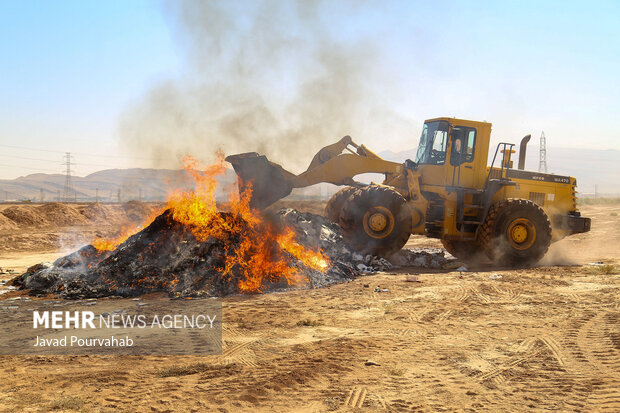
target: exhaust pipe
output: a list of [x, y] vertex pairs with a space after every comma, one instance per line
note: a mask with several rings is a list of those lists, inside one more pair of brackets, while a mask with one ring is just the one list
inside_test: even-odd
[[521, 140], [519, 154], [518, 169], [520, 170], [524, 170], [525, 166], [525, 160], [527, 145], [531, 137], [531, 134], [528, 134]]

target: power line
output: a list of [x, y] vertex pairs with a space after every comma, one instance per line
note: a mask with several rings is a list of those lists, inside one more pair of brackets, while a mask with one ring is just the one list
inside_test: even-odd
[[[20, 159], [36, 161], [40, 162], [57, 163], [57, 160], [46, 159], [36, 158], [25, 157], [12, 155], [0, 154], [0, 157]], [[124, 165], [116, 165], [104, 164], [90, 163], [89, 161], [88, 166], [97, 166], [109, 168], [119, 168]], [[123, 169], [128, 169], [126, 168], [120, 168]]]
[[[134, 176], [121, 176], [121, 178], [128, 180], [133, 180], [149, 182], [159, 182], [163, 181], [169, 177], [165, 176], [160, 178], [144, 178], [136, 175]], [[19, 165], [10, 165], [0, 164], [0, 167], [15, 168], [26, 169], [35, 171], [39, 172], [43, 171], [50, 172], [55, 172], [53, 173], [58, 174], [62, 173], [57, 170], [48, 169], [44, 168], [34, 168], [26, 167]], [[86, 177], [72, 177], [73, 178], [77, 178], [81, 180]], [[101, 172], [100, 170], [96, 172]], [[71, 165], [74, 166], [74, 164]]]
[[57, 160], [46, 159], [34, 158], [18, 156], [14, 155], [0, 154], [0, 157], [4, 157], [14, 159], [12, 158], [20, 159], [37, 161], [44, 162], [53, 163], [57, 163]]
[[[36, 158], [25, 157], [13, 155], [0, 154], [0, 157], [12, 158], [28, 160], [36, 161], [40, 162], [57, 163], [57, 160], [46, 159]], [[110, 168], [117, 168], [121, 165], [100, 164], [92, 163], [89, 162], [88, 165], [91, 166], [98, 166]]]
[[8, 145], [0, 144], [0, 147], [29, 150], [41, 152], [60, 153], [64, 153], [61, 151], [51, 150], [39, 149], [24, 147], [20, 146]]
[[[89, 156], [103, 158], [118, 158], [142, 160], [159, 161], [172, 160], [176, 161], [179, 159], [167, 158], [148, 158], [138, 157], [119, 155], [110, 155], [94, 154], [78, 152], [71, 152], [74, 154], [85, 156]], [[21, 146], [0, 144], [0, 147], [4, 147], [9, 148], [26, 150], [33, 151], [55, 153], [66, 153], [62, 151], [33, 148], [30, 148]]]
[[37, 171], [41, 172], [39, 171], [53, 172], [58, 174], [59, 172], [58, 170], [54, 170], [42, 168], [34, 168], [26, 167], [19, 165], [12, 165], [0, 164], [0, 168], [1, 167], [18, 168], [32, 170]]
[[138, 157], [119, 155], [110, 155], [92, 154], [77, 152], [75, 152], [75, 154], [83, 156], [89, 156], [105, 158], [118, 158], [139, 160], [158, 161], [178, 161], [178, 159], [168, 158], [148, 158]]

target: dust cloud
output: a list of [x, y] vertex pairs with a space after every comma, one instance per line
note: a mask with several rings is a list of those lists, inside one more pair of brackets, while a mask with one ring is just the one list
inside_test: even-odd
[[573, 249], [571, 244], [562, 240], [552, 244], [543, 258], [539, 261], [537, 265], [542, 266], [573, 266], [585, 263], [584, 260], [579, 259], [577, 252]]
[[[267, 1], [188, 1], [166, 1], [164, 9], [176, 41], [182, 51], [184, 67], [178, 77], [159, 82], [123, 114], [120, 124], [120, 143], [132, 152], [157, 159], [179, 158], [189, 153], [204, 161], [211, 161], [216, 149], [221, 148], [228, 154], [254, 151], [264, 154], [294, 172], [304, 171], [316, 151], [348, 134], [359, 138], [368, 119], [379, 114], [387, 119], [396, 117], [376, 97], [372, 87], [385, 78], [378, 69], [380, 58], [377, 40], [360, 20], [358, 27], [353, 22], [367, 17], [366, 3], [305, 1], [291, 2]], [[171, 163], [157, 162], [154, 167], [174, 167]]]

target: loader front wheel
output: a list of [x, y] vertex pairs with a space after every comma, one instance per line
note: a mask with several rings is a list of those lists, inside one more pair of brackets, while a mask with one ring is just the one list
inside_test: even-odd
[[531, 201], [523, 199], [506, 199], [491, 206], [480, 231], [479, 240], [489, 258], [497, 265], [515, 267], [532, 265], [541, 259], [547, 251], [551, 242], [551, 225], [546, 213], [536, 204]]
[[325, 214], [328, 219], [333, 222], [338, 223], [341, 211], [346, 200], [358, 189], [354, 187], [348, 186], [341, 189], [334, 194], [327, 203], [325, 209]]
[[344, 204], [340, 216], [339, 221], [345, 241], [355, 250], [364, 254], [370, 254], [378, 256], [388, 257], [402, 248], [408, 240], [411, 233], [411, 214], [404, 197], [390, 187], [375, 185], [371, 185], [357, 190], [350, 195]]

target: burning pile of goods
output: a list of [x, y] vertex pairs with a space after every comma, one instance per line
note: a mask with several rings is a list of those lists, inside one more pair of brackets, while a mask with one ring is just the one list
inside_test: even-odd
[[[99, 297], [112, 295], [132, 296], [154, 291], [165, 291], [186, 296], [206, 295], [218, 296], [241, 292], [265, 291], [300, 286], [316, 287], [353, 278], [356, 274], [353, 268], [340, 263], [332, 264], [327, 256], [307, 249], [293, 241], [294, 233], [285, 232], [281, 235], [274, 235], [265, 227], [255, 227], [230, 213], [220, 212], [213, 219], [226, 226], [220, 237], [210, 236], [202, 240], [175, 219], [173, 210], [166, 210], [145, 229], [132, 236], [113, 251], [98, 250], [91, 245], [58, 260], [52, 265], [41, 264], [30, 269], [23, 277], [22, 287], [31, 289], [33, 293], [53, 293], [69, 298]], [[329, 241], [315, 240], [320, 243]]]
[[[93, 243], [51, 264], [37, 264], [13, 282], [34, 294], [55, 294], [68, 298], [78, 298], [112, 296], [133, 296], [155, 291], [163, 291], [182, 296], [220, 296], [243, 292], [261, 292], [293, 288], [315, 288], [353, 279], [361, 273], [390, 269], [392, 264], [385, 259], [357, 254], [351, 251], [340, 235], [338, 226], [324, 217], [285, 208], [270, 216], [260, 215], [249, 207], [249, 191], [231, 198], [224, 211], [218, 210], [215, 199], [216, 175], [224, 172], [223, 158], [216, 164], [202, 169], [194, 160], [187, 160], [186, 169], [196, 180], [196, 190], [171, 194], [164, 211], [149, 219], [150, 224], [140, 231], [136, 228], [127, 229], [126, 233], [113, 240], [96, 239]], [[421, 256], [409, 257], [406, 253], [400, 257], [408, 262]]]

